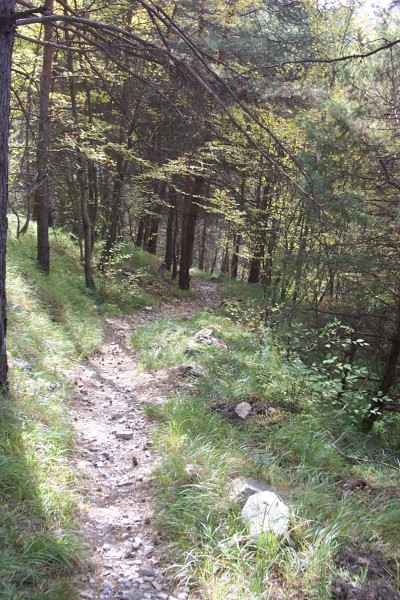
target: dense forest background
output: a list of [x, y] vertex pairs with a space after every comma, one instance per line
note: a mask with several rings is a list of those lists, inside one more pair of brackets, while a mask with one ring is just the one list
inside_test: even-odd
[[[100, 279], [115, 273], [114, 256], [127, 241], [156, 255], [182, 290], [190, 288], [190, 268], [233, 277], [262, 288], [266, 321], [306, 322], [310, 328], [322, 328], [334, 320], [337, 339], [342, 338], [342, 351], [327, 356], [331, 370], [340, 369], [342, 378], [341, 402], [353, 377], [370, 398], [363, 412], [365, 429], [370, 429], [382, 413], [398, 411], [395, 388], [400, 345], [399, 258], [399, 155], [398, 151], [399, 11], [395, 3], [375, 19], [362, 10], [363, 2], [265, 1], [189, 2], [72, 2], [48, 0], [43, 8], [19, 0], [12, 67], [9, 208], [17, 217], [18, 236], [24, 236], [31, 220], [37, 223], [37, 266], [47, 274], [51, 269], [50, 227], [64, 228], [79, 245], [86, 286], [94, 290]], [[122, 275], [135, 278], [126, 265]]]

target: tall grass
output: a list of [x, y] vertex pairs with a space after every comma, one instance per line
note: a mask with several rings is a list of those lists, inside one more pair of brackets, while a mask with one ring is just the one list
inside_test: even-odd
[[[203, 365], [205, 377], [191, 380], [191, 393], [173, 393], [167, 403], [149, 411], [149, 417], [158, 421], [156, 444], [163, 459], [156, 469], [159, 523], [178, 575], [199, 584], [204, 598], [267, 599], [306, 598], [311, 600], [330, 599], [333, 582], [344, 577], [357, 584], [363, 576], [343, 571], [337, 558], [341, 548], [357, 542], [361, 551], [363, 546], [378, 548], [393, 559], [392, 572], [387, 575], [395, 585], [400, 553], [395, 541], [400, 535], [400, 491], [398, 471], [378, 463], [396, 464], [395, 445], [391, 446], [381, 437], [370, 435], [367, 440], [350, 418], [340, 414], [330, 400], [334, 397], [324, 389], [324, 381], [289, 355], [269, 330], [257, 331], [239, 320], [203, 312], [186, 319], [165, 320], [147, 325], [134, 333], [133, 342], [140, 353], [141, 369], [158, 369], [189, 362]], [[291, 526], [289, 534], [284, 540], [268, 536], [256, 543], [250, 539], [240, 517], [242, 503], [229, 500], [227, 482], [239, 475], [254, 477], [274, 487], [291, 507]], [[205, 327], [212, 328], [215, 336], [225, 341], [229, 349], [193, 343], [195, 332]], [[234, 420], [232, 408], [243, 399], [264, 410], [245, 421]]]
[[[115, 283], [114, 298], [86, 290], [77, 247], [61, 232], [51, 233], [51, 274], [46, 276], [35, 268], [35, 231], [32, 227], [26, 235], [18, 239], [11, 233], [8, 246], [7, 292], [8, 296], [8, 347], [10, 367], [10, 394], [1, 398], [0, 432], [0, 598], [65, 600], [76, 598], [71, 576], [84, 557], [77, 532], [76, 512], [78, 503], [76, 473], [71, 462], [73, 430], [67, 411], [67, 405], [71, 392], [65, 378], [65, 369], [95, 351], [104, 336], [105, 315], [133, 308], [127, 302], [120, 284]], [[10, 224], [12, 232], [15, 224], [11, 218]]]

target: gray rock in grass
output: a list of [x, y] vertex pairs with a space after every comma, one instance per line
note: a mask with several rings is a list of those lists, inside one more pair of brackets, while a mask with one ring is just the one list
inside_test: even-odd
[[236, 415], [243, 419], [245, 419], [250, 415], [252, 411], [252, 407], [250, 403], [246, 402], [240, 402], [234, 409], [234, 413], [235, 411]]
[[247, 499], [252, 495], [259, 492], [268, 491], [273, 491], [272, 488], [265, 483], [251, 478], [245, 477], [238, 477], [233, 480], [228, 484], [227, 489], [228, 498], [233, 501], [238, 500], [242, 498]]
[[250, 496], [242, 510], [242, 518], [244, 523], [249, 526], [250, 532], [250, 536], [256, 541], [262, 533], [272, 532], [278, 535], [283, 535], [287, 533], [289, 525], [289, 509], [274, 492], [267, 491], [258, 492]]

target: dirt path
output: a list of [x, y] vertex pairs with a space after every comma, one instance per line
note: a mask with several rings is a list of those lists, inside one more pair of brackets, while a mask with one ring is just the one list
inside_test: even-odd
[[68, 374], [76, 388], [76, 394], [71, 406], [71, 413], [75, 421], [77, 436], [76, 454], [78, 467], [84, 476], [84, 506], [82, 510], [82, 533], [85, 539], [92, 566], [90, 573], [78, 577], [78, 586], [80, 597], [99, 600], [122, 598], [128, 600], [186, 600], [196, 596], [188, 587], [173, 580], [158, 545], [158, 534], [153, 523], [153, 502], [154, 484], [150, 474], [158, 458], [151, 448], [151, 426], [144, 417], [143, 404], [162, 401], [171, 388], [166, 372], [135, 374], [135, 354], [129, 346], [130, 332], [151, 320], [168, 316], [187, 316], [206, 308], [213, 309], [218, 301], [217, 285], [197, 280], [195, 284], [196, 299], [164, 299], [159, 309], [141, 312], [123, 319], [108, 319], [109, 333], [103, 346], [89, 362], [76, 368]]

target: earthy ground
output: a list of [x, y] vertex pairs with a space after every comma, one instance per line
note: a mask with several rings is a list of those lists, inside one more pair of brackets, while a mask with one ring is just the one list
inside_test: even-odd
[[207, 308], [213, 309], [219, 301], [215, 283], [196, 281], [194, 285], [197, 297], [193, 299], [164, 298], [159, 309], [145, 310], [123, 319], [107, 319], [108, 334], [105, 342], [96, 355], [85, 364], [75, 367], [68, 375], [77, 390], [71, 406], [71, 412], [77, 432], [76, 455], [77, 466], [82, 474], [83, 504], [81, 517], [82, 531], [90, 560], [90, 572], [77, 575], [80, 597], [89, 599], [164, 600], [196, 598], [196, 594], [183, 583], [175, 580], [159, 546], [159, 535], [153, 522], [153, 496], [155, 489], [151, 474], [158, 459], [151, 446], [152, 426], [143, 414], [144, 404], [162, 402], [176, 384], [169, 371], [135, 374], [136, 356], [129, 343], [131, 331], [151, 320], [164, 317], [186, 316]]

